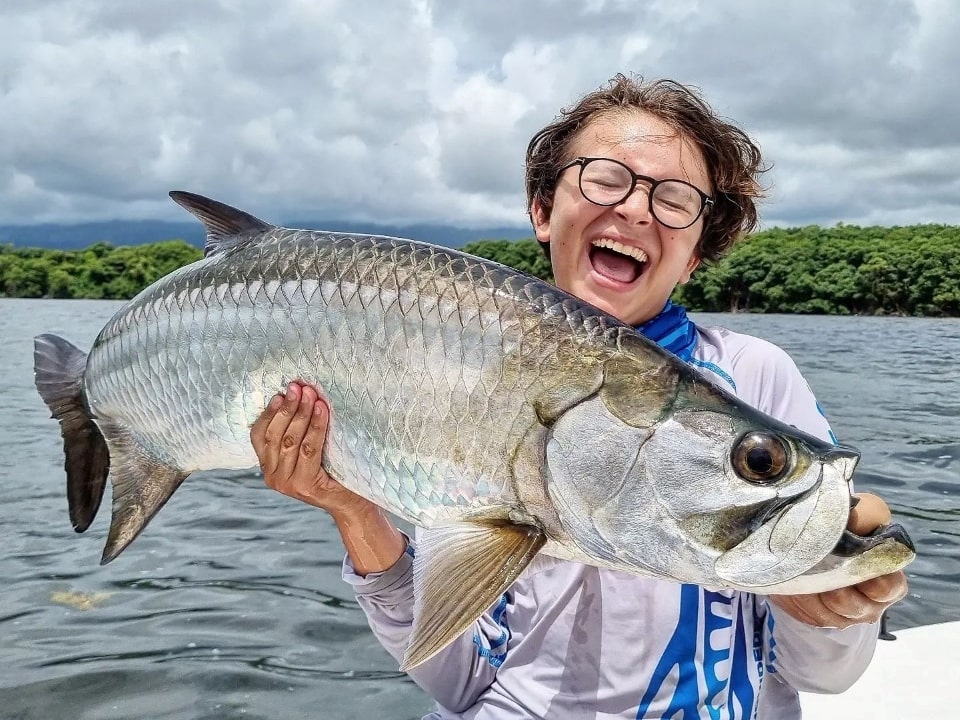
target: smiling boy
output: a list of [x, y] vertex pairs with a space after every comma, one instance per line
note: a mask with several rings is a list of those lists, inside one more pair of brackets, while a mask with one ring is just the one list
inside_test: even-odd
[[[882, 611], [907, 593], [902, 571], [830, 593], [769, 597], [734, 591], [716, 591], [538, 556], [502, 598], [459, 639], [409, 674], [439, 705], [429, 718], [778, 718], [800, 718], [797, 691], [840, 692], [856, 680], [871, 660]], [[618, 75], [535, 135], [527, 149], [527, 202], [536, 237], [550, 256], [557, 286], [629, 323], [755, 408], [826, 440], [833, 436], [805, 380], [785, 352], [766, 341], [722, 329], [697, 327], [669, 298], [678, 284], [687, 282], [702, 261], [719, 259], [739, 237], [755, 228], [761, 157], [758, 147], [740, 130], [717, 116], [697, 93], [672, 81], [645, 83]], [[343, 571], [381, 644], [401, 660], [411, 629], [413, 609], [412, 558], [416, 544], [397, 530], [382, 509], [351, 493], [327, 476], [320, 463], [329, 413], [314, 388], [292, 384], [284, 396], [276, 396], [251, 432], [268, 486], [330, 512], [348, 551]], [[850, 528], [863, 535], [890, 521], [889, 510], [880, 498], [865, 494], [851, 514]]]

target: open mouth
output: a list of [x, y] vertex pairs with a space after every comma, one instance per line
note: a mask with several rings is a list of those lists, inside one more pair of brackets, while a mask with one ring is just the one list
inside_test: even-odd
[[648, 265], [648, 256], [643, 250], [625, 245], [608, 237], [593, 241], [589, 250], [589, 258], [594, 271], [605, 278], [619, 283], [628, 284], [635, 282], [643, 273]]
[[912, 552], [916, 553], [916, 548], [905, 528], [901, 524], [893, 523], [878, 528], [867, 536], [860, 536], [848, 530], [844, 531], [843, 535], [831, 554], [840, 557], [851, 557], [862, 554], [886, 541], [895, 541]]

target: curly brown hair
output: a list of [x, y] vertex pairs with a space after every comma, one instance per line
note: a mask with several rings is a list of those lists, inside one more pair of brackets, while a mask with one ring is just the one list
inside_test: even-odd
[[[560, 116], [533, 136], [527, 148], [525, 181], [528, 213], [535, 198], [549, 217], [560, 169], [571, 160], [570, 149], [581, 130], [603, 115], [634, 110], [649, 113], [669, 125], [698, 146], [705, 158], [716, 204], [706, 216], [703, 231], [697, 247], [697, 255], [705, 261], [715, 261], [721, 258], [741, 236], [754, 230], [758, 223], [756, 201], [764, 194], [758, 178], [765, 171], [759, 147], [744, 131], [720, 118], [695, 89], [671, 80], [662, 79], [648, 82], [618, 74], [604, 86], [584, 96], [574, 107], [561, 110]], [[549, 258], [549, 245], [541, 245]]]

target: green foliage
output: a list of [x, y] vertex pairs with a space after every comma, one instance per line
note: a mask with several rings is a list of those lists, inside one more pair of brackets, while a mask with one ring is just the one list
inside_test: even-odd
[[937, 225], [898, 227], [863, 227], [840, 225], [830, 229], [814, 226], [786, 229], [777, 228], [758, 233], [738, 243], [727, 257], [714, 266], [698, 268], [690, 282], [677, 290], [673, 298], [694, 311], [832, 314], [878, 314], [960, 316], [960, 227]]
[[178, 267], [198, 260], [203, 255], [200, 250], [181, 240], [173, 240], [146, 245], [114, 247], [107, 243], [98, 243], [80, 251], [64, 251], [29, 248], [17, 249], [7, 245], [0, 246], [0, 296], [39, 298], [44, 297], [66, 298], [129, 299], [145, 287]]
[[515, 241], [505, 240], [482, 240], [468, 243], [461, 248], [464, 252], [498, 262], [521, 272], [552, 282], [552, 270], [550, 264], [538, 243], [534, 238]]
[[[777, 228], [758, 233], [738, 243], [724, 261], [696, 270], [689, 284], [679, 287], [673, 298], [695, 311], [731, 311], [833, 314], [878, 314], [960, 316], [960, 227], [933, 225], [882, 228], [841, 225], [834, 227]], [[127, 299], [162, 276], [203, 256], [200, 250], [180, 240], [145, 245], [115, 247], [102, 242], [80, 251], [53, 251], [0, 245], [0, 296]], [[551, 267], [535, 239], [515, 240], [483, 240], [464, 245], [466, 251], [552, 282]]]
[[[755, 234], [737, 244], [728, 256], [715, 265], [698, 268], [689, 283], [678, 288], [673, 298], [693, 311], [828, 314], [874, 314], [960, 316], [960, 227], [939, 225], [899, 227], [864, 227], [841, 225], [831, 229], [814, 226], [784, 229], [776, 228]], [[488, 240], [467, 244], [464, 250], [552, 282], [552, 271], [536, 240], [529, 239], [520, 241]]]

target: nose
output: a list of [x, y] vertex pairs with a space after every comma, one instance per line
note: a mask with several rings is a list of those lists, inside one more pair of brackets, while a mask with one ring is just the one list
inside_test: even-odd
[[631, 193], [615, 207], [615, 212], [625, 221], [630, 224], [651, 224], [654, 219], [650, 208], [649, 189], [639, 182]]

